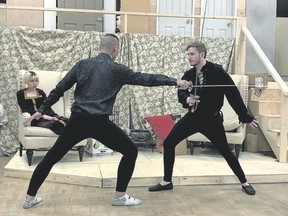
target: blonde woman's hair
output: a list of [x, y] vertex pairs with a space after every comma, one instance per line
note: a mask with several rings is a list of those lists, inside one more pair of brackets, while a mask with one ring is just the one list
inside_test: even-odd
[[23, 81], [23, 87], [26, 88], [28, 87], [28, 83], [32, 80], [35, 80], [39, 82], [39, 76], [33, 71], [28, 71], [24, 74]]

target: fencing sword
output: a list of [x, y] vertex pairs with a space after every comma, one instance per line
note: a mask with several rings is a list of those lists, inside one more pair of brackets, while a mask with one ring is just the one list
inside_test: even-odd
[[252, 87], [260, 89], [266, 88], [269, 86], [265, 86], [251, 85], [235, 85], [237, 84], [232, 85], [218, 84], [220, 85], [215, 84], [207, 85], [203, 84], [205, 85], [193, 85], [193, 84], [190, 80], [188, 87], [189, 88], [211, 88], [226, 87]]
[[202, 42], [203, 32], [205, 23], [206, 13], [208, 0], [206, 0], [205, 3], [204, 13], [202, 22], [202, 26], [200, 38], [200, 42]]
[[[191, 92], [193, 88], [199, 88], [197, 89], [204, 88], [211, 88], [228, 87], [250, 87], [254, 88], [254, 95], [257, 95], [255, 96], [260, 97], [262, 93], [262, 90], [268, 88], [268, 86], [260, 85], [259, 84], [253, 85], [235, 85], [237, 84], [231, 85], [215, 85], [217, 84], [211, 85], [193, 85], [192, 81], [189, 81], [188, 88], [188, 90], [190, 94], [190, 96], [193, 96], [197, 101], [200, 97], [197, 95], [193, 95]], [[192, 106], [191, 112], [193, 112], [197, 109], [197, 105], [195, 105], [194, 109]]]

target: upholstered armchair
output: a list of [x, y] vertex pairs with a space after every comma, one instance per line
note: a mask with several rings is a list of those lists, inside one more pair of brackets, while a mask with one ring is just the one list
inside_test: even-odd
[[[40, 127], [32, 126], [24, 126], [23, 121], [31, 115], [28, 113], [21, 113], [19, 108], [19, 140], [20, 144], [19, 153], [21, 157], [23, 150], [25, 148], [29, 167], [32, 163], [33, 151], [38, 150], [47, 150], [52, 147], [58, 137], [56, 134], [49, 129]], [[66, 74], [67, 72], [48, 71], [32, 70], [36, 72], [39, 77], [39, 88], [43, 90], [48, 95], [50, 92], [57, 84]], [[71, 113], [70, 108], [73, 101], [73, 97], [74, 89], [72, 88], [63, 94], [64, 96], [60, 98], [58, 102], [53, 105], [53, 109], [58, 115], [63, 116], [69, 118]], [[72, 150], [78, 150], [80, 162], [83, 160], [84, 148], [86, 144], [86, 139], [76, 144]], [[23, 76], [28, 71], [20, 70], [18, 76], [18, 89], [22, 88], [23, 84]]]
[[[223, 122], [226, 133], [227, 140], [229, 144], [233, 145], [234, 148], [235, 146], [235, 153], [237, 158], [239, 157], [240, 151], [243, 143], [246, 137], [246, 124], [240, 124], [239, 121], [238, 116], [232, 108], [229, 103], [225, 97], [223, 106], [221, 110], [223, 113], [224, 118], [224, 122]], [[237, 85], [244, 102], [247, 107], [248, 99], [248, 89], [249, 77], [246, 75], [231, 75], [231, 77], [236, 85]], [[210, 142], [205, 136], [199, 133], [194, 134], [188, 137], [188, 144], [190, 147], [191, 154], [193, 154], [194, 150], [194, 146], [195, 142]]]

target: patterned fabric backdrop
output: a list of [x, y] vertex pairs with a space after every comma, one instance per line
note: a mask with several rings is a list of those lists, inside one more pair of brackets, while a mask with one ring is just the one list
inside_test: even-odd
[[[16, 99], [17, 83], [17, 73], [19, 69], [34, 70], [32, 69], [63, 71], [68, 70], [78, 61], [81, 59], [97, 55], [100, 38], [105, 33], [97, 32], [88, 32], [38, 29], [26, 27], [17, 27], [15, 28], [0, 28], [0, 103], [5, 107], [9, 122], [5, 125], [0, 127], [0, 145], [6, 155], [11, 155], [15, 153], [19, 147], [18, 138], [18, 107]], [[130, 67], [136, 71], [141, 71], [149, 73], [158, 73], [163, 74], [177, 78], [181, 78], [184, 72], [189, 68], [186, 60], [185, 51], [185, 46], [187, 42], [197, 38], [174, 36], [163, 36], [139, 34], [118, 34], [120, 42], [121, 51], [117, 59], [118, 62]], [[185, 111], [177, 101], [177, 89], [173, 87], [158, 87], [124, 86], [118, 95], [115, 106], [118, 115], [113, 117], [117, 124], [124, 129], [128, 128], [128, 119], [129, 113], [128, 108], [130, 99], [132, 106], [132, 117], [135, 128], [143, 128], [143, 118], [146, 116], [164, 114], [183, 114]], [[224, 68], [228, 71], [233, 47], [234, 39], [212, 38], [202, 38], [203, 42], [207, 44], [208, 50], [207, 59], [216, 63], [222, 64]]]

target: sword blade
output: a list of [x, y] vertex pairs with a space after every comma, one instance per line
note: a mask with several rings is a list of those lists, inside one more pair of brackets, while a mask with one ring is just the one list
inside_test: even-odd
[[206, 88], [210, 87], [208, 88], [213, 87], [213, 88], [222, 87], [247, 87], [245, 86], [249, 87], [262, 88], [267, 88], [267, 86], [260, 86], [262, 87], [255, 85], [191, 85], [193, 86], [189, 85], [189, 88]]

